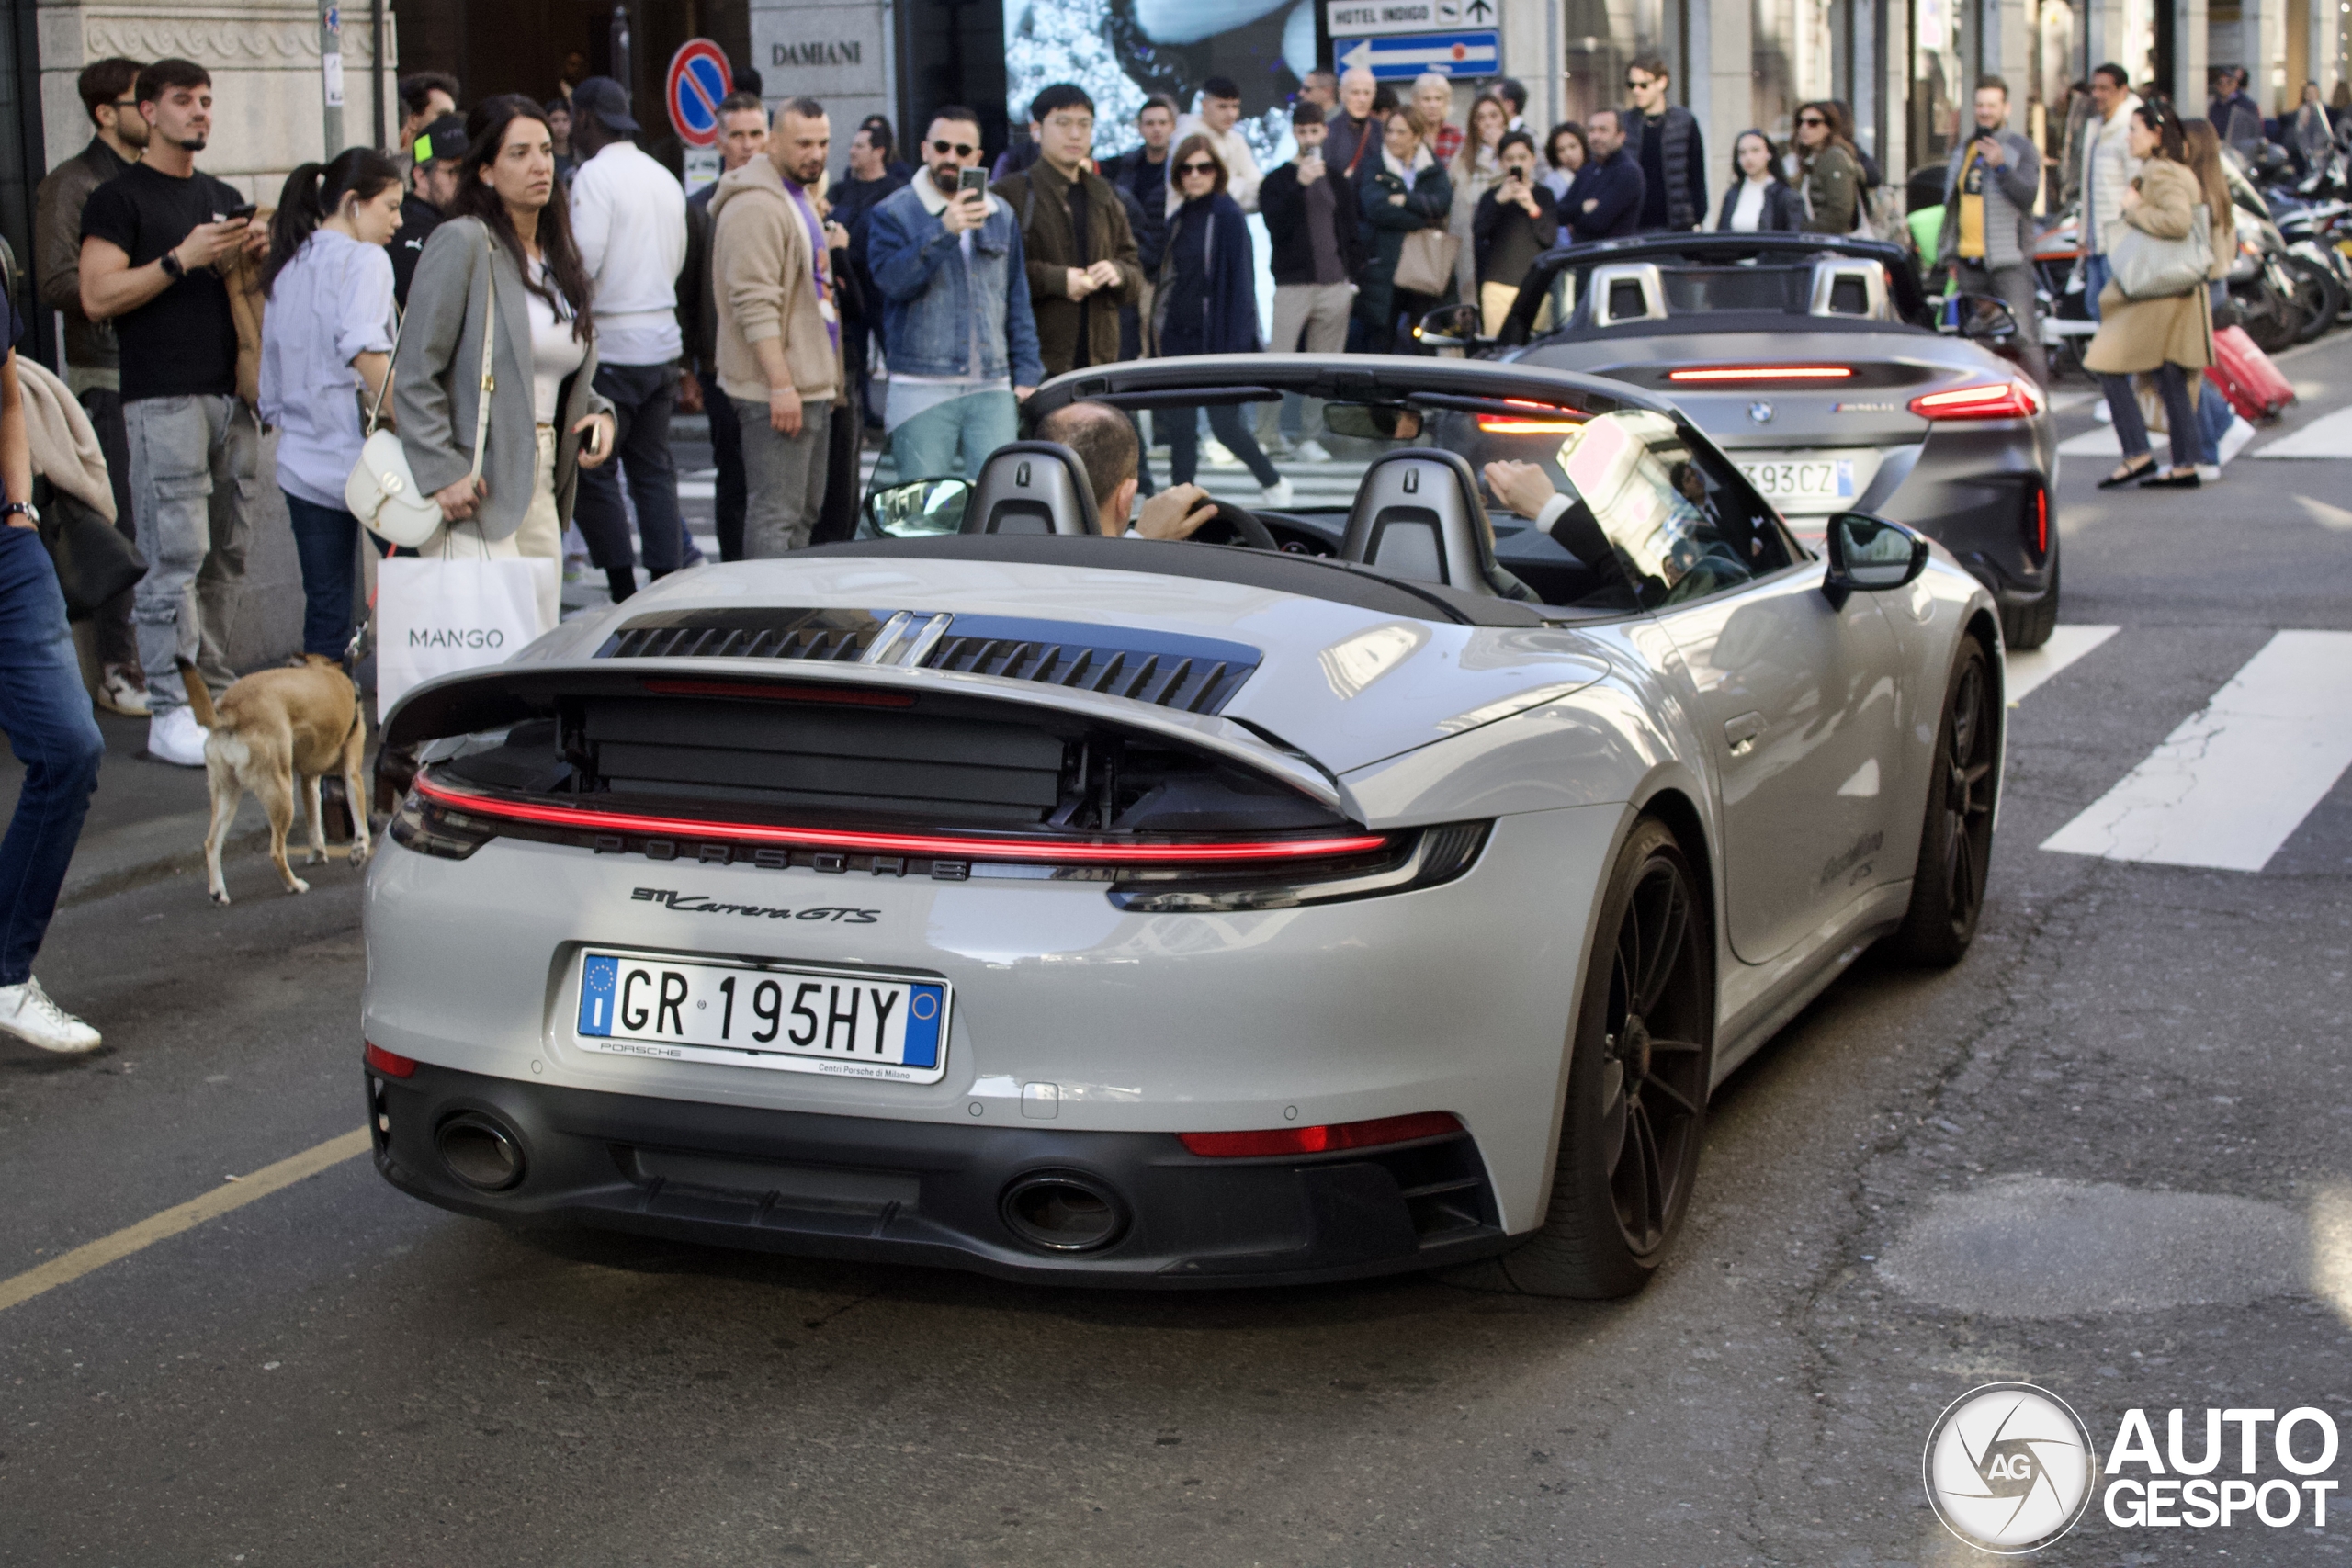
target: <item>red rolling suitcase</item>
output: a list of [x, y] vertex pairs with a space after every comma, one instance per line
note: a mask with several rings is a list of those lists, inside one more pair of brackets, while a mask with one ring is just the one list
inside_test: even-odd
[[2274, 416], [2296, 397], [2290, 383], [2240, 326], [2229, 326], [2213, 333], [2215, 362], [2207, 368], [2207, 377], [2222, 390], [2238, 414], [2251, 422]]

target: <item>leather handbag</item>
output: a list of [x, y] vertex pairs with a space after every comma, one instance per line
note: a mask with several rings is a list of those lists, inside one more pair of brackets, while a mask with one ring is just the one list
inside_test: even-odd
[[2188, 232], [2179, 239], [2161, 239], [2125, 222], [2110, 243], [2108, 256], [2111, 276], [2127, 299], [2141, 300], [2177, 297], [2206, 287], [2213, 258], [2209, 206], [2200, 202], [2192, 209]]
[[[439, 504], [415, 479], [400, 436], [379, 426], [381, 406], [392, 378], [389, 370], [368, 413], [363, 452], [345, 480], [345, 505], [365, 527], [390, 545], [414, 549], [427, 545], [440, 533], [445, 524]], [[498, 326], [495, 299], [495, 252], [488, 253], [486, 271], [486, 294], [477, 417], [469, 481], [479, 481], [485, 456], [487, 428], [493, 389], [492, 355]], [[404, 317], [396, 332], [392, 358], [396, 361], [400, 339], [405, 329]]]
[[84, 503], [51, 488], [50, 499], [41, 508], [39, 534], [55, 569], [70, 618], [78, 619], [90, 615], [145, 577], [150, 567], [130, 539]]
[[1395, 288], [1430, 296], [1442, 295], [1453, 287], [1460, 240], [1443, 228], [1422, 228], [1408, 234], [1403, 243], [1393, 280]]

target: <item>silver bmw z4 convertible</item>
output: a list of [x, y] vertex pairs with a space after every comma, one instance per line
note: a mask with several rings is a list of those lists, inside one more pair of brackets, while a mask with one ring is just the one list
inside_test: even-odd
[[418, 687], [387, 716], [382, 786], [399, 799], [388, 845], [368, 872], [363, 1067], [379, 1170], [414, 1197], [511, 1224], [577, 1224], [826, 1257], [930, 1263], [1064, 1285], [1208, 1286], [1322, 1280], [1444, 1266], [1528, 1292], [1608, 1297], [1637, 1290], [1669, 1252], [1697, 1179], [1709, 1093], [1872, 942], [1922, 964], [1959, 961], [1981, 910], [2002, 764], [2001, 634], [1994, 598], [1939, 546], [1893, 520], [1842, 513], [1813, 554], [1715, 444], [1663, 400], [1617, 382], [1515, 365], [1420, 358], [1246, 355], [1145, 362], [1079, 372], [1039, 389], [1027, 422], [1081, 399], [1125, 412], [1159, 436], [1204, 408], [1298, 417], [1320, 479], [1281, 508], [1226, 502], [1190, 541], [1119, 536], [1069, 447], [1027, 440], [998, 451], [977, 478], [876, 485], [861, 537], [778, 559], [694, 570], [546, 636], [509, 662]]

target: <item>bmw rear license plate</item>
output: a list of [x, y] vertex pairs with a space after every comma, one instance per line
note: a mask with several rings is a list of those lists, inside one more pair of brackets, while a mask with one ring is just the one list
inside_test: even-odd
[[585, 1049], [617, 1055], [928, 1084], [944, 1077], [952, 987], [941, 980], [810, 966], [769, 966], [699, 958], [589, 950], [582, 957], [576, 1023], [577, 1043]]
[[1739, 462], [1740, 469], [1765, 498], [1773, 502], [1792, 501], [1850, 500], [1855, 496], [1855, 464], [1851, 458], [1777, 458]]

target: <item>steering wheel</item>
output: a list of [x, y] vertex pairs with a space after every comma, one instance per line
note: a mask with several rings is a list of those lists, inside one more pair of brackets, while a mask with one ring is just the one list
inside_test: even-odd
[[1264, 524], [1253, 513], [1231, 502], [1216, 500], [1211, 517], [1189, 536], [1193, 541], [1272, 551], [1279, 551], [1278, 543]]

